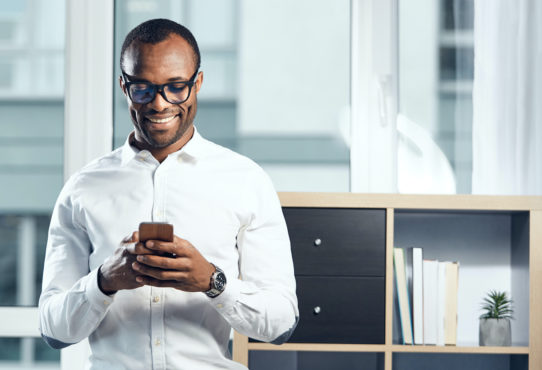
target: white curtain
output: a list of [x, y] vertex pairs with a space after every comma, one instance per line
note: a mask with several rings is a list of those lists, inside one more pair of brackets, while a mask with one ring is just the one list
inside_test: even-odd
[[473, 93], [473, 165], [472, 192], [478, 194], [499, 194], [542, 195], [542, 0], [476, 0], [475, 7], [474, 39], [475, 45], [475, 70]]

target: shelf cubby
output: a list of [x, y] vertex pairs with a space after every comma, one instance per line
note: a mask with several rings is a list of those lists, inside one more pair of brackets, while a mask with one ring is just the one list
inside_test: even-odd
[[[483, 297], [491, 290], [507, 291], [513, 300], [514, 318], [511, 322], [512, 326], [512, 346], [529, 346], [529, 212], [519, 211], [435, 210], [394, 209], [394, 247], [421, 247], [423, 251], [423, 258], [442, 261], [459, 261], [459, 267], [457, 346], [473, 346], [478, 344], [478, 320]], [[399, 332], [398, 314], [394, 311], [394, 334], [393, 343], [399, 343]]]

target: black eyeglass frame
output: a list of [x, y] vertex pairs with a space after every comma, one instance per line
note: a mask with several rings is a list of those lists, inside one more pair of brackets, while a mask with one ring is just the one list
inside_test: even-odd
[[[130, 90], [130, 86], [136, 84], [145, 84], [152, 88], [152, 94], [150, 99], [146, 102], [134, 102], [140, 104], [147, 104], [151, 102], [156, 98], [156, 94], [159, 93], [165, 100], [171, 104], [181, 104], [188, 100], [190, 96], [192, 87], [195, 83], [199, 70], [196, 70], [193, 74], [188, 81], [175, 81], [159, 85], [144, 81], [134, 82], [135, 81], [130, 81], [128, 75], [123, 71], [121, 71], [122, 75], [121, 78], [122, 78], [130, 100], [134, 101]], [[184, 84], [189, 88], [188, 93], [186, 99], [179, 101], [170, 101], [166, 95], [164, 88], [169, 85], [173, 85], [176, 84]]]

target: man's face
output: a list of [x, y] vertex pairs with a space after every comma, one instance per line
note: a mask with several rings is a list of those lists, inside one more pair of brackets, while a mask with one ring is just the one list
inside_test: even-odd
[[[128, 97], [126, 87], [121, 77], [120, 85], [127, 98], [131, 118], [135, 127], [135, 136], [137, 141], [153, 149], [159, 149], [166, 148], [178, 142], [192, 125], [197, 111], [197, 94], [202, 84], [203, 76], [200, 71], [188, 99], [180, 104], [174, 104], [167, 102], [159, 92], [150, 103], [142, 104], [135, 103]], [[147, 82], [159, 85], [179, 81], [187, 81], [195, 74], [195, 66], [192, 49], [186, 41], [178, 35], [172, 34], [165, 40], [156, 44], [140, 43], [133, 43], [125, 52], [123, 70], [130, 82]]]

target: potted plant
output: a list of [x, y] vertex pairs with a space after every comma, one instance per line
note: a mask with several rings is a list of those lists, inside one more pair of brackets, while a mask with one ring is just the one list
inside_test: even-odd
[[508, 297], [506, 292], [501, 292], [493, 290], [487, 294], [482, 303], [482, 308], [485, 312], [480, 316], [479, 335], [479, 346], [511, 346], [511, 326], [510, 322], [513, 313], [512, 300]]

